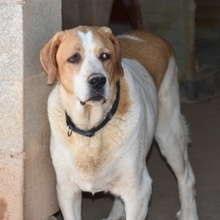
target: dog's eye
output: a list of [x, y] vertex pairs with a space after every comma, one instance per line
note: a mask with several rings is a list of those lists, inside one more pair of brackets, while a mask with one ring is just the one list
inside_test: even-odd
[[102, 53], [100, 56], [100, 60], [102, 61], [106, 61], [110, 59], [111, 57], [111, 55], [107, 53]]
[[79, 62], [81, 58], [80, 54], [77, 53], [75, 54], [67, 60], [68, 62], [73, 63], [79, 63]]

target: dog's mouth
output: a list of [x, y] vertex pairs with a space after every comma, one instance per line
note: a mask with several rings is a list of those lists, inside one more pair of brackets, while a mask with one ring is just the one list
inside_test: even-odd
[[95, 94], [95, 95], [91, 97], [88, 101], [99, 102], [103, 102], [104, 101], [105, 103], [105, 99], [103, 95], [99, 94]]
[[85, 106], [83, 105], [88, 104], [100, 103], [102, 104], [106, 102], [106, 98], [102, 95], [99, 93], [97, 93], [95, 94], [85, 101], [79, 100], [81, 105]]

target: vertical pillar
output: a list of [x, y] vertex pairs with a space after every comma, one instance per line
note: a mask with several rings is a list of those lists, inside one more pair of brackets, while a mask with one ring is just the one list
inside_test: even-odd
[[46, 77], [41, 67], [39, 60], [39, 53], [44, 44], [53, 36], [53, 34], [61, 29], [61, 0], [0, 0], [0, 18], [1, 22], [0, 29], [1, 36], [0, 41], [0, 140], [0, 220], [34, 220], [45, 219], [54, 213], [58, 210], [55, 187], [55, 176], [50, 157], [49, 150], [49, 128], [46, 110], [47, 97], [51, 89], [46, 83]]
[[195, 8], [196, 10], [195, 0], [181, 0], [182, 6], [182, 25], [183, 23], [182, 32], [182, 38], [183, 52], [182, 50], [183, 56], [183, 64], [184, 68], [182, 71], [183, 78], [189, 80], [193, 80], [195, 77], [195, 72], [196, 74], [195, 67], [195, 17]]

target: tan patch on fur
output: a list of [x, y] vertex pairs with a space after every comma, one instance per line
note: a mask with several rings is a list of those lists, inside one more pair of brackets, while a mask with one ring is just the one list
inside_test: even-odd
[[109, 50], [109, 51], [111, 55], [111, 60], [110, 58], [109, 62], [105, 62], [106, 64], [105, 66], [110, 76], [110, 81], [114, 81], [116, 82], [119, 78], [123, 76], [123, 70], [121, 64], [121, 57], [120, 46], [118, 41], [109, 28], [105, 27], [99, 28], [94, 27], [89, 29], [92, 30], [93, 34], [94, 41], [96, 42], [99, 50], [101, 49], [101, 50], [98, 54], [97, 52], [97, 56], [101, 54], [102, 50], [103, 50], [104, 53], [106, 49]]
[[[77, 145], [74, 149], [74, 155], [76, 164], [79, 170], [86, 174], [94, 175], [99, 172], [100, 168], [103, 167], [108, 158], [106, 152], [111, 153], [107, 150], [109, 149], [107, 145], [108, 144], [101, 140], [101, 136], [96, 134], [96, 137], [93, 137], [93, 139], [84, 139], [82, 143], [83, 144], [82, 148]], [[81, 137], [76, 138], [81, 140], [82, 140]]]
[[120, 101], [119, 106], [117, 110], [116, 115], [120, 117], [124, 116], [128, 111], [130, 106], [131, 106], [131, 100], [129, 98], [129, 87], [127, 83], [124, 79], [123, 77], [120, 81]]
[[[158, 92], [165, 73], [168, 65], [169, 59], [171, 56], [175, 56], [174, 51], [169, 43], [165, 40], [156, 34], [150, 31], [131, 31], [124, 34], [118, 38], [121, 48], [122, 57], [125, 58], [134, 59], [141, 63], [150, 73], [155, 83]], [[123, 37], [125, 35], [134, 36], [141, 39], [140, 41]]]
[[[58, 79], [63, 86], [68, 92], [72, 93], [73, 91], [72, 78], [73, 80], [74, 75], [76, 75], [80, 69], [84, 58], [85, 56], [84, 48], [83, 48], [81, 39], [76, 31], [73, 31], [69, 30], [71, 31], [66, 31], [64, 32], [65, 34], [59, 46], [56, 56], [56, 60], [58, 67]], [[70, 58], [76, 53], [80, 54], [82, 58], [79, 63], [75, 64], [73, 64], [67, 61]]]

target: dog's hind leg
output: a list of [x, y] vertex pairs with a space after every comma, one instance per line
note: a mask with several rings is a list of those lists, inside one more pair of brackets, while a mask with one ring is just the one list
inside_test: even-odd
[[111, 211], [108, 218], [102, 219], [103, 220], [123, 220], [127, 219], [125, 217], [125, 213], [123, 201], [118, 197], [115, 197], [114, 203]]
[[[176, 123], [175, 128], [179, 131], [172, 130], [168, 125], [162, 129], [158, 128], [156, 139], [162, 154], [166, 159], [173, 171], [176, 176], [178, 184], [179, 194], [181, 205], [181, 210], [176, 214], [176, 219], [181, 220], [198, 220], [196, 209], [195, 196], [195, 180], [193, 172], [190, 164], [188, 160], [187, 150], [186, 135], [183, 128], [184, 120], [179, 119]], [[177, 126], [182, 126], [182, 128], [177, 128]]]
[[188, 136], [187, 127], [184, 119], [180, 112], [180, 108], [179, 91], [177, 79], [177, 70], [176, 65], [174, 59], [171, 58], [168, 67], [167, 71], [158, 94], [159, 98], [159, 113], [158, 124], [155, 136], [155, 138], [158, 144], [162, 154], [166, 159], [173, 171], [176, 176], [178, 184], [179, 195], [181, 206], [181, 210], [176, 214], [176, 219], [183, 220], [198, 220], [195, 198], [195, 180], [193, 172], [190, 164], [188, 158], [187, 143], [188, 145]]

